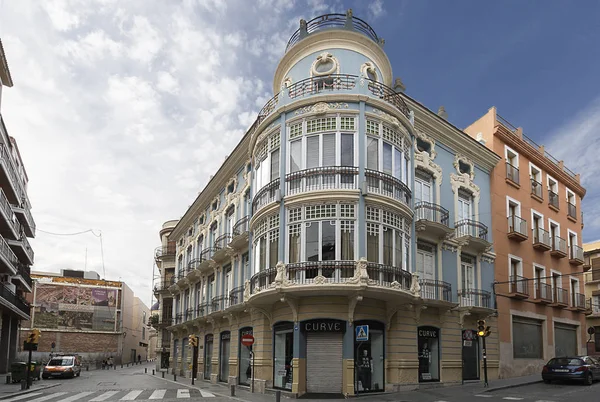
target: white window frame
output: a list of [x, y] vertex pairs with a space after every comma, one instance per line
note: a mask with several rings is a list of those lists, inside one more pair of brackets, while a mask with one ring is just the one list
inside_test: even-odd
[[534, 226], [533, 224], [534, 220], [534, 216], [536, 216], [538, 217], [541, 224], [540, 228], [545, 229], [544, 220], [544, 215], [541, 213], [532, 208], [531, 211], [531, 226], [532, 230], [534, 230]]
[[570, 239], [571, 239], [571, 235], [573, 235], [575, 239], [575, 245], [579, 246], [578, 241], [578, 237], [577, 233], [569, 229], [567, 229], [567, 247], [569, 247], [569, 249], [572, 245]]
[[533, 270], [534, 298], [538, 297], [537, 293], [536, 280], [537, 280], [536, 275], [536, 270], [541, 270], [541, 274], [540, 283], [547, 284], [546, 271], [546, 267], [540, 264], [534, 263], [532, 264]]
[[552, 291], [554, 292], [554, 283], [553, 278], [554, 274], [560, 275], [559, 276], [559, 281], [560, 286], [559, 289], [564, 289], [563, 276], [562, 272], [559, 271], [554, 269], [551, 269], [550, 272], [550, 282]]
[[555, 234], [559, 237], [561, 237], [560, 225], [561, 224], [555, 221], [550, 218], [548, 218], [548, 229], [549, 235], [551, 238], [551, 242], [552, 240], [553, 242], [551, 229], [553, 224], [557, 226], [557, 234]]
[[[569, 275], [569, 292], [572, 293], [572, 286], [571, 286], [573, 282], [576, 282], [577, 285], [576, 286], [577, 293], [581, 294], [581, 283], [579, 278]], [[573, 300], [573, 296], [571, 293], [571, 300]]]
[[521, 218], [522, 217], [521, 212], [522, 212], [521, 207], [521, 203], [517, 200], [508, 196], [506, 196], [506, 211], [507, 217], [510, 217], [510, 205], [511, 203], [516, 205], [517, 215], [518, 213], [517, 217]]
[[[575, 193], [568, 188], [566, 188], [566, 198], [567, 202], [572, 204], [576, 206], [577, 201]], [[572, 203], [570, 196], [572, 197]]]
[[[547, 188], [557, 194], [558, 194], [559, 187], [558, 185], [558, 181], [548, 174], [546, 175], [547, 179]], [[555, 185], [551, 185], [550, 182], [553, 182], [554, 184]], [[556, 190], [556, 191], [554, 190], [555, 188]]]
[[[510, 282], [510, 277], [513, 276], [512, 269], [512, 265], [513, 261], [518, 261], [516, 276], [523, 277], [524, 277], [523, 272], [523, 260], [522, 258], [515, 255], [509, 254], [508, 255], [508, 272], [509, 282], [511, 289], [512, 292], [516, 292], [519, 288], [519, 286], [523, 286], [522, 284], [518, 284], [516, 285], [516, 289], [513, 289], [513, 284], [511, 280]], [[527, 285], [525, 281], [525, 288], [526, 286]]]
[[[519, 167], [519, 153], [514, 150], [507, 145], [505, 145], [505, 161], [513, 166], [518, 169]], [[509, 158], [509, 153], [515, 154], [513, 159], [517, 162], [514, 165]]]
[[[531, 162], [529, 162], [529, 175], [530, 179], [534, 179], [541, 184], [543, 181], [543, 174], [542, 169], [541, 169], [537, 166]], [[539, 172], [539, 180], [537, 180], [535, 176], [532, 174], [532, 170], [535, 169]]]

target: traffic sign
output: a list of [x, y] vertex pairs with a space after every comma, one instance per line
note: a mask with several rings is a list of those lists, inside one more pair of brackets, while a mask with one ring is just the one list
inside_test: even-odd
[[367, 325], [359, 325], [361, 326], [356, 326], [356, 341], [368, 341], [369, 337], [369, 326]]
[[247, 347], [252, 346], [254, 342], [254, 338], [253, 335], [249, 334], [246, 334], [241, 337], [241, 341], [242, 345], [247, 346]]

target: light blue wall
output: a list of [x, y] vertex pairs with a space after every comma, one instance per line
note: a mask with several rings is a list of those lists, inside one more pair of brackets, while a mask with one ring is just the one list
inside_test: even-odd
[[[494, 271], [494, 264], [486, 262], [481, 262], [481, 289], [488, 291], [493, 293]], [[491, 307], [496, 308], [492, 305]], [[492, 302], [493, 304], [493, 299]]]

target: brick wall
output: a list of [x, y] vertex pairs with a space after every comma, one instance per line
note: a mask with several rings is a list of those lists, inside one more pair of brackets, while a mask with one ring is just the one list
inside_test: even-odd
[[[38, 352], [50, 352], [52, 342], [56, 342], [55, 352], [72, 353], [104, 353], [116, 355], [118, 351], [119, 340], [120, 334], [102, 334], [96, 333], [74, 332], [43, 331], [38, 348]], [[20, 336], [20, 349], [22, 349], [23, 342], [26, 338], [30, 331], [28, 330], [22, 330]]]

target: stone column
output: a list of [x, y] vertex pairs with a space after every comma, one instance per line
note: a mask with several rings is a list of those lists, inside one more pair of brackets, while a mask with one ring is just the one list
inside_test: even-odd
[[2, 326], [0, 334], [0, 373], [3, 374], [8, 373], [9, 369], [9, 353], [10, 345], [11, 319], [10, 315], [6, 314], [2, 314]]

